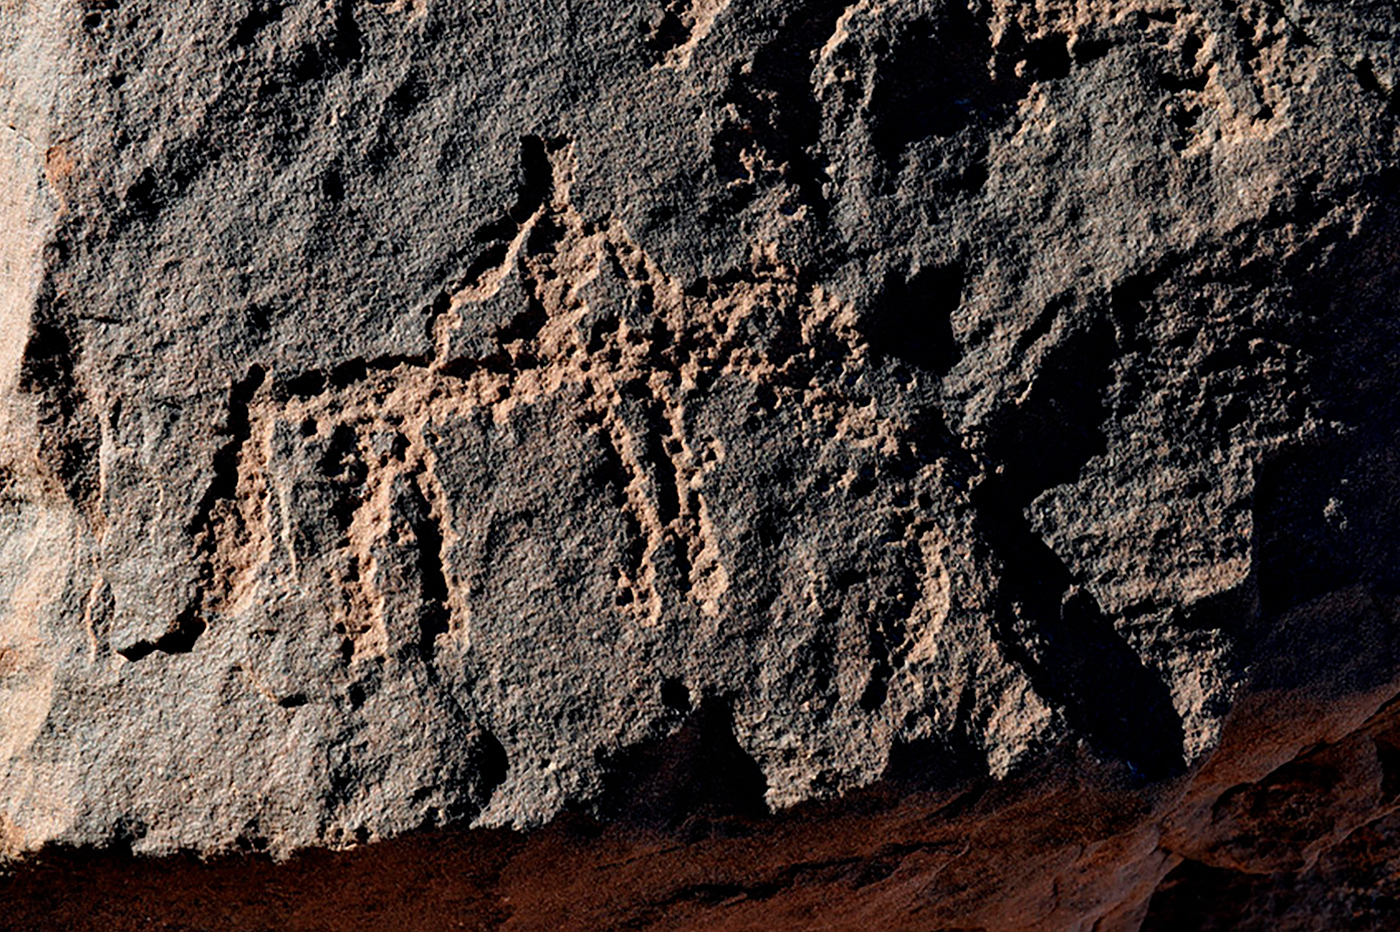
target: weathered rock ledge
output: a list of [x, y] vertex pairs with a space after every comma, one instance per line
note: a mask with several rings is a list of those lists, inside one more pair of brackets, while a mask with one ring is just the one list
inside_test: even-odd
[[215, 9], [126, 0], [0, 0], [0, 858], [0, 922], [19, 928], [796, 928], [979, 929], [1382, 928], [1400, 921], [1400, 262], [1399, 14], [1390, 0], [1037, 0], [451, 4], [436, 0], [234, 0]]

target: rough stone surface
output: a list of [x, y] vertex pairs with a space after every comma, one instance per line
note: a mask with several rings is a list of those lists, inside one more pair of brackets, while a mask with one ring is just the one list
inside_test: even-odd
[[389, 915], [400, 928], [1298, 929], [1395, 927], [1400, 918], [1400, 360], [1400, 164], [1396, 154], [1400, 13], [1390, 0], [745, 0], [597, 2], [0, 0], [0, 839], [6, 919], [18, 928], [344, 928]]

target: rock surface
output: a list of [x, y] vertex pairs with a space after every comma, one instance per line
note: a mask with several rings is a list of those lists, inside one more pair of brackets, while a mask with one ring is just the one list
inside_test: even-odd
[[[978, 928], [983, 929], [1370, 928], [1400, 922], [1400, 407], [1400, 164], [1396, 155], [1400, 14], [1389, 0], [982, 0], [527, 3], [427, 0], [248, 0], [181, 6], [138, 0], [0, 0], [0, 848], [11, 863], [0, 890], [18, 927], [337, 928], [390, 912], [402, 928]], [[359, 879], [351, 888], [306, 882], [324, 870]]]

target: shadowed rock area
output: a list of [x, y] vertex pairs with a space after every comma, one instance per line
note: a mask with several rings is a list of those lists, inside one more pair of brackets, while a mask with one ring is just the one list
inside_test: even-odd
[[426, 0], [244, 0], [187, 6], [136, 0], [0, 0], [0, 927], [20, 929], [834, 929], [985, 930], [1368, 929], [1400, 926], [1400, 106], [1400, 13], [1390, 0], [858, 0], [608, 0], [587, 4]]

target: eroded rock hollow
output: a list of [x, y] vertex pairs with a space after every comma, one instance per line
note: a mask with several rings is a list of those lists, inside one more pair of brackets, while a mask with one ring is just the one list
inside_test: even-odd
[[1391, 0], [683, 0], [644, 2], [2, 0], [0, 21], [0, 898], [14, 928], [1334, 929], [1400, 925], [1400, 408], [1400, 165], [1396, 155], [1400, 16]]

